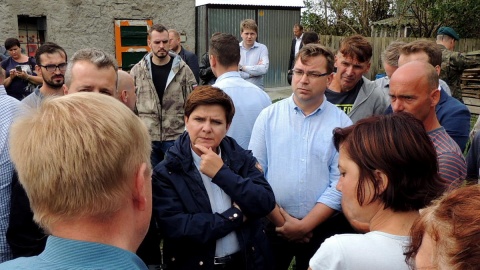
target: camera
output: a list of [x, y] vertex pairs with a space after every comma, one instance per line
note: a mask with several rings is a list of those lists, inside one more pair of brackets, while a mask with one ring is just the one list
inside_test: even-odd
[[17, 70], [15, 71], [22, 72], [22, 67], [19, 65], [18, 65], [14, 68]]

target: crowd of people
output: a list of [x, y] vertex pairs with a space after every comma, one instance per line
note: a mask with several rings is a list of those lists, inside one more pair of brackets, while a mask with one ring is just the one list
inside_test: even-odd
[[463, 55], [452, 51], [459, 36], [451, 27], [440, 27], [436, 42], [425, 40], [391, 43], [381, 55], [386, 77], [372, 81], [364, 76], [370, 69], [373, 48], [364, 36], [355, 35], [344, 38], [337, 52], [319, 44], [319, 35], [295, 23], [287, 72], [293, 95], [273, 104], [264, 90], [264, 76], [269, 69], [268, 48], [257, 41], [258, 27], [254, 20], [246, 19], [240, 23], [241, 43], [232, 33], [216, 33], [211, 36], [208, 51], [201, 59], [181, 46], [180, 32], [155, 23], [148, 31], [149, 52], [128, 72], [119, 69], [116, 61], [110, 54], [95, 48], [80, 49], [69, 58], [61, 46], [50, 41], [40, 45], [33, 59], [22, 54], [19, 41], [12, 37], [4, 42], [10, 56], [1, 63], [0, 74], [0, 259], [0, 269], [172, 269], [287, 270], [294, 263], [294, 269], [475, 269], [478, 264], [480, 225], [480, 188], [477, 182], [480, 164], [480, 133], [473, 135], [467, 163], [463, 155], [469, 139], [470, 113], [462, 102], [457, 74], [467, 66]]

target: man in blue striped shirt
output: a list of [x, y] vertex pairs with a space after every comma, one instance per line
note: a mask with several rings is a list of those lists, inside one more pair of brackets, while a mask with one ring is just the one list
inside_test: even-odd
[[270, 213], [269, 218], [271, 222], [267, 228], [267, 233], [275, 257], [276, 269], [288, 269], [291, 261], [295, 255], [297, 269], [307, 269], [309, 261], [324, 239], [334, 234], [352, 231], [347, 221], [339, 212], [341, 208], [341, 193], [335, 188], [339, 178], [338, 161], [338, 153], [333, 145], [332, 132], [336, 127], [345, 127], [352, 124], [350, 118], [334, 105], [327, 101], [324, 94], [328, 84], [332, 79], [334, 56], [328, 49], [318, 44], [307, 44], [297, 54], [293, 70], [292, 87], [293, 95], [270, 106], [262, 111], [255, 122], [249, 146], [263, 169], [266, 177], [273, 189], [278, 206]]
[[146, 266], [135, 252], [145, 236], [150, 222], [152, 202], [150, 153], [151, 145], [147, 129], [138, 117], [126, 106], [112, 97], [93, 93], [77, 93], [43, 101], [38, 109], [16, 119], [11, 128], [10, 147], [11, 158], [18, 172], [19, 179], [29, 198], [35, 221], [49, 234], [44, 251], [38, 256], [19, 258], [0, 264], [0, 269], [47, 269], [51, 270], [70, 269], [129, 269], [148, 270]]
[[0, 196], [1, 200], [0, 203], [0, 262], [3, 262], [12, 259], [12, 255], [11, 250], [6, 240], [6, 233], [8, 226], [10, 210], [11, 185], [14, 172], [14, 168], [10, 158], [8, 149], [9, 129], [15, 115], [19, 107], [20, 102], [16, 99], [7, 95], [6, 91], [3, 85], [3, 81], [5, 77], [5, 72], [0, 66], [0, 145]]

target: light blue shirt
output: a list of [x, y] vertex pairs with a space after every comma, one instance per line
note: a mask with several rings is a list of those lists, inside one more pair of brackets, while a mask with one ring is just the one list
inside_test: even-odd
[[129, 251], [117, 247], [99, 243], [74, 240], [56, 237], [54, 236], [49, 236], [46, 245], [45, 249], [40, 255], [31, 257], [23, 257], [0, 264], [0, 270], [9, 270], [13, 269], [20, 270], [29, 270], [33, 269], [38, 270], [66, 270], [70, 269], [79, 270], [85, 269], [86, 270], [100, 269], [105, 270], [149, 270], [143, 262], [137, 255]]
[[[212, 210], [212, 213], [222, 213], [232, 207], [231, 199], [219, 186], [214, 183], [212, 183], [212, 179], [206, 175], [200, 172], [201, 157], [196, 154], [192, 149], [191, 151], [194, 163], [201, 176], [204, 185], [209, 199]], [[233, 231], [222, 238], [221, 238], [216, 241], [215, 257], [222, 257], [233, 254], [240, 251], [240, 247], [238, 239], [235, 231]], [[218, 155], [221, 156], [221, 151]]]
[[338, 161], [338, 153], [333, 145], [332, 134], [334, 128], [350, 126], [352, 122], [348, 116], [334, 105], [327, 101], [325, 97], [323, 103], [313, 112], [306, 116], [294, 102], [293, 96], [273, 104], [261, 112], [256, 121], [249, 146], [255, 156], [264, 170], [266, 178], [273, 189], [277, 203], [291, 215], [297, 218], [304, 218], [318, 202], [336, 210], [341, 210], [341, 193], [335, 188], [339, 178]]
[[3, 85], [0, 85], [0, 262], [12, 259], [12, 254], [9, 246], [6, 240], [6, 232], [9, 224], [11, 189], [11, 183], [14, 171], [14, 167], [10, 159], [9, 152], [9, 132], [12, 121], [18, 111], [20, 105], [20, 101], [7, 95], [6, 91]]
[[239, 43], [240, 49], [240, 54], [241, 56], [239, 65], [243, 67], [243, 71], [240, 72], [241, 77], [250, 82], [254, 84], [263, 90], [264, 88], [264, 81], [263, 76], [267, 73], [269, 65], [268, 51], [267, 47], [263, 44], [256, 42], [254, 44], [250, 49], [244, 48], [243, 41]]
[[227, 135], [235, 139], [242, 148], [247, 149], [250, 139], [252, 130], [257, 117], [264, 108], [268, 107], [271, 103], [270, 96], [262, 90], [253, 84], [241, 78], [239, 72], [234, 71], [232, 72], [227, 72], [218, 77], [214, 85], [213, 86], [220, 88], [229, 95], [233, 102], [235, 107], [235, 114], [229, 129]]

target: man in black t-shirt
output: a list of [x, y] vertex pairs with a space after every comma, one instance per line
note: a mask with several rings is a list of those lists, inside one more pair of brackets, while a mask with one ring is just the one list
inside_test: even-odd
[[164, 154], [177, 138], [184, 132], [183, 107], [187, 96], [197, 84], [195, 77], [188, 65], [184, 62], [180, 56], [170, 51], [169, 34], [168, 30], [163, 25], [155, 24], [149, 30], [148, 42], [151, 52], [143, 57], [132, 69], [130, 73], [134, 78], [137, 95], [137, 108], [140, 118], [144, 121], [148, 128], [152, 139], [152, 153], [151, 158], [152, 166], [154, 166], [163, 160]]
[[354, 123], [359, 120], [370, 116], [374, 114], [383, 114], [389, 103], [388, 97], [385, 92], [378, 88], [375, 83], [362, 76], [370, 70], [370, 60], [372, 56], [372, 47], [364, 36], [354, 35], [344, 39], [335, 57], [335, 65], [338, 71], [333, 75], [333, 79], [325, 93], [327, 100], [336, 105], [348, 115]]

